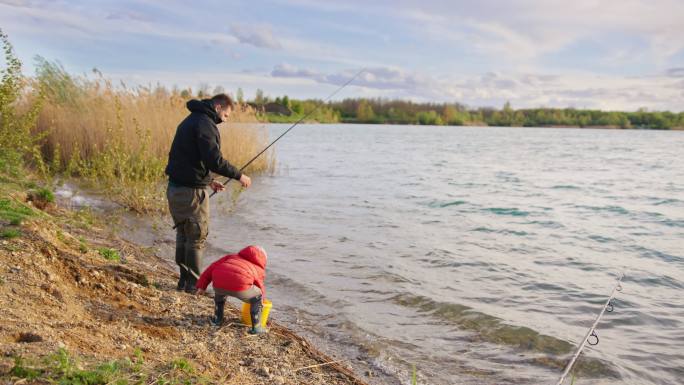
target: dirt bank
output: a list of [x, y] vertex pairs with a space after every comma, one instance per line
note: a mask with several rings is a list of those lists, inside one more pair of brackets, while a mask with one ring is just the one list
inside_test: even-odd
[[[43, 383], [51, 371], [40, 368], [40, 361], [56, 352], [80, 358], [79, 369], [115, 360], [137, 363], [136, 371], [117, 383], [162, 383], [180, 369], [191, 366], [193, 374], [184, 383], [199, 382], [229, 384], [364, 384], [341, 362], [326, 364], [334, 360], [320, 352], [306, 341], [275, 322], [270, 323], [270, 334], [252, 337], [240, 322], [238, 309], [228, 308], [225, 327], [217, 328], [208, 324], [213, 308], [212, 299], [175, 292], [177, 273], [170, 271], [164, 261], [152, 251], [124, 241], [81, 214], [52, 205], [19, 226], [19, 236], [0, 238], [0, 377], [4, 382]], [[30, 362], [43, 377], [25, 375], [26, 369], [17, 367], [20, 362]], [[21, 204], [27, 197], [15, 194], [9, 198]], [[0, 219], [0, 228], [13, 226], [8, 221]]]

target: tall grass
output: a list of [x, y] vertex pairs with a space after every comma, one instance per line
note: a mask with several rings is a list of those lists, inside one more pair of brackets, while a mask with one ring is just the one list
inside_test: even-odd
[[[177, 126], [188, 114], [185, 104], [192, 95], [189, 91], [170, 90], [161, 86], [128, 88], [123, 84], [115, 86], [95, 70], [92, 76], [72, 76], [58, 64], [38, 58], [36, 78], [28, 79], [21, 74], [21, 63], [16, 57], [7, 36], [0, 29], [0, 41], [4, 54], [4, 64], [0, 71], [0, 174], [1, 180], [8, 180], [21, 174], [24, 166], [28, 164], [47, 178], [58, 175], [77, 178], [106, 193], [126, 207], [139, 212], [156, 211], [165, 208], [164, 189], [164, 169], [172, 140]], [[264, 126], [259, 124], [255, 112], [245, 106], [236, 109], [229, 122], [220, 127], [224, 155], [233, 165], [242, 166], [268, 143], [268, 134]], [[272, 152], [267, 152], [245, 171], [250, 174], [274, 170], [275, 160]]]
[[[92, 77], [70, 75], [58, 64], [39, 59], [33, 88], [43, 90], [44, 98], [33, 134], [46, 136], [41, 149], [47, 173], [78, 177], [89, 182], [92, 187], [101, 188], [128, 208], [140, 212], [156, 211], [164, 207], [164, 168], [177, 125], [190, 113], [185, 106], [189, 96], [187, 91], [170, 90], [162, 86], [128, 88], [123, 84], [115, 86], [96, 71]], [[254, 112], [247, 108], [236, 108], [229, 121], [220, 126], [224, 156], [238, 168], [267, 145], [268, 137], [265, 127], [259, 124]], [[246, 172], [255, 173], [273, 170], [275, 161], [271, 151], [253, 163]]]

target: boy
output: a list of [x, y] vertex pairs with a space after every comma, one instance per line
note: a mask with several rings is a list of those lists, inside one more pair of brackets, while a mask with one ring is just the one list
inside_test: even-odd
[[214, 288], [215, 314], [211, 322], [218, 327], [223, 321], [225, 300], [226, 296], [231, 296], [251, 304], [250, 314], [252, 323], [250, 334], [262, 334], [268, 331], [261, 326], [262, 300], [265, 296], [265, 290], [264, 283], [267, 254], [260, 246], [248, 246], [237, 254], [227, 255], [213, 263], [202, 273], [197, 283], [198, 294], [202, 294], [206, 291], [208, 284], [212, 283]]

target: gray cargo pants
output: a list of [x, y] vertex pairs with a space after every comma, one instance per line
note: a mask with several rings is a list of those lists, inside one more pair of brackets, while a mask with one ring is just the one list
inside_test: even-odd
[[176, 245], [175, 260], [180, 270], [180, 278], [178, 285], [178, 290], [194, 291], [196, 282], [199, 275], [202, 261], [202, 254], [209, 229], [209, 198], [205, 189], [180, 186], [169, 181], [167, 195], [170, 213], [176, 226]]
[[250, 314], [252, 322], [252, 325], [258, 325], [261, 319], [262, 303], [262, 293], [260, 289], [253, 284], [250, 288], [243, 291], [231, 291], [214, 287], [215, 297], [214, 295], [215, 309], [215, 315], [212, 322], [216, 325], [221, 325], [223, 321], [226, 296], [231, 296], [237, 298], [246, 303], [250, 303]]

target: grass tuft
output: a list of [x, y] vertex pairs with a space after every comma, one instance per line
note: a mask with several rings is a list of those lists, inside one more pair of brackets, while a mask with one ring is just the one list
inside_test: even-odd
[[82, 237], [78, 237], [79, 245], [78, 247], [80, 252], [83, 254], [87, 253], [89, 249], [86, 240]]
[[39, 188], [31, 192], [31, 195], [37, 199], [38, 199], [43, 202], [49, 203], [53, 203], [55, 200], [55, 196], [53, 192], [49, 189], [47, 188]]
[[34, 215], [35, 213], [31, 208], [21, 205], [14, 201], [9, 199], [0, 198], [0, 219], [8, 221], [11, 225], [20, 225], [23, 221], [29, 217]]
[[39, 377], [43, 373], [39, 370], [31, 367], [27, 367], [25, 361], [20, 357], [15, 357], [14, 361], [14, 365], [10, 372], [11, 375], [17, 377], [24, 378], [28, 380], [33, 380]]
[[20, 236], [21, 236], [21, 231], [17, 229], [13, 228], [8, 228], [1, 231], [0, 232], [0, 238], [4, 238], [9, 239], [16, 238]]
[[179, 358], [172, 361], [171, 366], [172, 370], [178, 370], [185, 373], [190, 374], [194, 373], [194, 368], [191, 363], [187, 360], [183, 358]]
[[[172, 361], [169, 365], [158, 368], [146, 368], [142, 353], [139, 349], [135, 349], [133, 359], [127, 358], [97, 363], [87, 363], [80, 359], [69, 354], [67, 350], [61, 349], [41, 359], [35, 359], [30, 362], [21, 357], [15, 357], [13, 368], [9, 371], [9, 375], [38, 383], [45, 383], [65, 385], [110, 385], [146, 384], [148, 383], [173, 385], [188, 384], [205, 384], [214, 383], [208, 378], [194, 374], [194, 369], [188, 361], [182, 358]], [[157, 373], [163, 369], [163, 373]]]
[[114, 249], [103, 247], [98, 249], [98, 253], [104, 258], [107, 260], [112, 261], [119, 262], [121, 261], [121, 257], [118, 251]]

